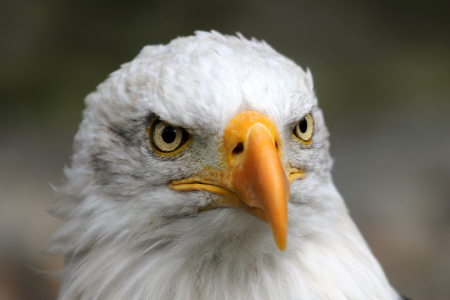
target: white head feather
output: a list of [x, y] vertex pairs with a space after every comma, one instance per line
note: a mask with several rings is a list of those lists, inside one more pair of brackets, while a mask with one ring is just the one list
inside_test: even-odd
[[[314, 93], [311, 75], [264, 43], [242, 37], [226, 36], [214, 32], [198, 32], [193, 36], [174, 40], [167, 45], [146, 46], [132, 62], [125, 64], [87, 97], [83, 121], [76, 136], [72, 166], [66, 169], [67, 184], [59, 189], [60, 205], [53, 213], [67, 221], [49, 242], [47, 250], [66, 257], [59, 299], [291, 299], [399, 299], [349, 216], [343, 200], [335, 188], [330, 175], [331, 161], [328, 151], [328, 134]], [[282, 252], [275, 247], [269, 225], [240, 210], [232, 208], [197, 211], [218, 197], [205, 191], [178, 192], [169, 188], [169, 182], [191, 176], [206, 167], [220, 164], [219, 149], [226, 125], [235, 115], [246, 110], [257, 111], [267, 116], [275, 123], [282, 137], [284, 163], [305, 170], [306, 178], [292, 182], [290, 189], [288, 241], [286, 251]], [[172, 159], [163, 159], [152, 151], [146, 130], [155, 115], [169, 123], [186, 129], [192, 137], [192, 143], [182, 154]], [[314, 139], [310, 147], [300, 147], [292, 138], [292, 129], [305, 114], [312, 112], [315, 125]]]

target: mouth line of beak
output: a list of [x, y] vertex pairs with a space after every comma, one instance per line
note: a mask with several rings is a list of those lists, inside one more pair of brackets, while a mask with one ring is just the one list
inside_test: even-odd
[[[221, 208], [238, 208], [247, 212], [265, 221], [267, 220], [262, 210], [249, 206], [241, 200], [239, 196], [232, 190], [217, 182], [224, 181], [220, 178], [210, 177], [206, 180], [198, 177], [192, 177], [184, 179], [171, 181], [169, 184], [170, 188], [177, 191], [191, 191], [200, 190], [205, 191], [222, 196], [222, 197], [198, 209], [198, 212], [206, 211]], [[288, 179], [290, 184], [297, 179], [302, 179], [306, 176], [303, 170], [295, 168], [289, 168], [289, 174]]]
[[289, 177], [288, 175], [289, 184], [291, 184], [294, 180], [299, 179], [303, 179], [305, 177], [305, 173], [304, 170], [295, 168], [289, 168]]
[[220, 185], [207, 181], [200, 180], [197, 178], [193, 177], [179, 180], [175, 180], [169, 183], [169, 187], [174, 190], [181, 191], [189, 191], [200, 190], [207, 191], [211, 193], [226, 196], [237, 195], [232, 191]]
[[[215, 209], [224, 208], [237, 208], [250, 214], [266, 222], [267, 222], [266, 216], [262, 210], [258, 208], [249, 206], [241, 200], [239, 196], [233, 191], [221, 185], [213, 183], [208, 180], [202, 180], [195, 177], [172, 181], [169, 185], [171, 189], [179, 191], [191, 191], [200, 190], [223, 196], [218, 199], [198, 209], [198, 213]], [[211, 181], [217, 182], [218, 180], [213, 177]]]

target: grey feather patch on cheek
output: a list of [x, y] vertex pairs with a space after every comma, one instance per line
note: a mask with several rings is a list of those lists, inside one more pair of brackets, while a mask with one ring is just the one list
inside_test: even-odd
[[102, 158], [103, 154], [99, 152], [93, 152], [90, 156], [90, 162], [91, 166], [94, 171], [96, 176], [97, 182], [98, 183], [102, 185], [106, 185], [110, 183], [112, 178], [111, 177], [112, 174], [110, 168], [108, 161]]
[[133, 146], [137, 144], [136, 139], [136, 132], [130, 131], [123, 128], [123, 127], [111, 125], [108, 128], [112, 133], [121, 139], [124, 143], [128, 145]]

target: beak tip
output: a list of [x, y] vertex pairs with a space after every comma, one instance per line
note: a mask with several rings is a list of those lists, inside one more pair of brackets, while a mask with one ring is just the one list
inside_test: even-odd
[[272, 228], [273, 237], [275, 242], [275, 243], [280, 251], [284, 251], [286, 249], [287, 243], [287, 228], [286, 228], [283, 230], [273, 230], [276, 228]]
[[276, 243], [277, 246], [280, 251], [284, 251], [286, 248], [286, 239], [281, 239], [283, 240], [277, 240]]

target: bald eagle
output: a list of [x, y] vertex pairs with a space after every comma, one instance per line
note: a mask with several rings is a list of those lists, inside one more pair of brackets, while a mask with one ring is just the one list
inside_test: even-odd
[[217, 299], [244, 300], [257, 299], [336, 300], [403, 299], [392, 287], [351, 218], [344, 202], [332, 181], [328, 134], [314, 91], [311, 73], [275, 51], [267, 43], [247, 39], [240, 35], [228, 36], [213, 32], [198, 32], [193, 36], [175, 39], [167, 45], [146, 46], [132, 62], [123, 65], [87, 97], [83, 120], [76, 135], [71, 166], [65, 169], [66, 183], [57, 189], [59, 204], [52, 212], [66, 222], [52, 237], [46, 249], [65, 258], [59, 299], [180, 299], [184, 300]]

